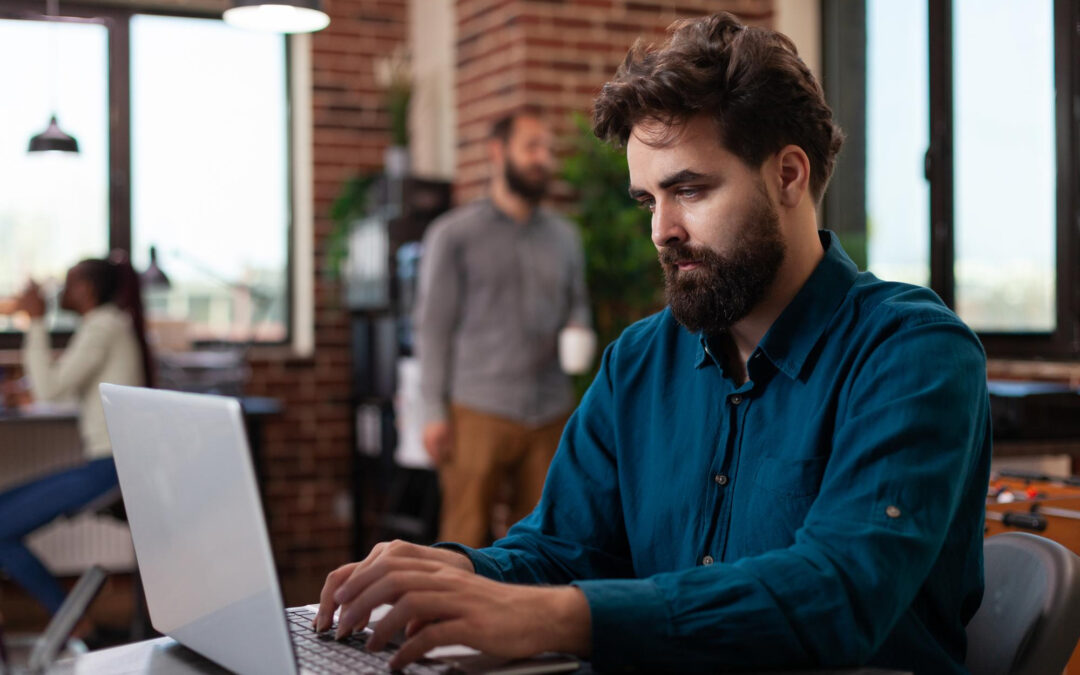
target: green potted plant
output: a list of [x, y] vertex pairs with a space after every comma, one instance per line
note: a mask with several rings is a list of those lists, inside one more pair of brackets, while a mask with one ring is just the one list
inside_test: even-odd
[[363, 173], [352, 176], [344, 182], [340, 191], [330, 208], [330, 215], [333, 225], [326, 239], [325, 251], [325, 271], [330, 278], [340, 279], [342, 275], [342, 268], [348, 256], [349, 238], [354, 224], [368, 214], [371, 188], [377, 176], [377, 173]]
[[[599, 346], [605, 347], [632, 323], [662, 308], [664, 304], [662, 275], [654, 247], [649, 237], [650, 215], [628, 197], [629, 174], [625, 152], [600, 141], [594, 135], [586, 118], [578, 113], [574, 118], [573, 154], [564, 161], [562, 174], [565, 181], [574, 188], [578, 196], [572, 217], [579, 224], [585, 254], [586, 278]], [[578, 377], [577, 386], [582, 392], [596, 373]]]
[[387, 108], [390, 120], [391, 146], [386, 150], [385, 167], [387, 175], [392, 178], [400, 178], [406, 176], [410, 170], [409, 153], [409, 131], [408, 126], [412, 87], [412, 79], [409, 54], [403, 47], [399, 46], [387, 57], [376, 59], [374, 65], [376, 83], [385, 90]]

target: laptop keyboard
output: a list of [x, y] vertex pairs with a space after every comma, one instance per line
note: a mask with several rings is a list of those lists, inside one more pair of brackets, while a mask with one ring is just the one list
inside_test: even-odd
[[425, 659], [416, 662], [399, 671], [392, 671], [387, 663], [396, 651], [391, 645], [379, 652], [368, 652], [365, 647], [369, 633], [358, 632], [340, 641], [333, 639], [333, 629], [317, 634], [311, 627], [316, 614], [307, 608], [291, 608], [286, 611], [293, 645], [301, 668], [314, 673], [341, 674], [402, 672], [411, 675], [441, 675], [452, 671], [449, 666]]

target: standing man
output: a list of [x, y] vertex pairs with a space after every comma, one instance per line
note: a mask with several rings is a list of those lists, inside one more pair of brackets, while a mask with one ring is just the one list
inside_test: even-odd
[[417, 314], [425, 448], [438, 466], [443, 497], [439, 538], [477, 547], [490, 542], [491, 517], [498, 490], [508, 478], [513, 489], [510, 516], [513, 523], [530, 513], [539, 499], [547, 471], [573, 403], [571, 384], [558, 363], [558, 333], [566, 326], [590, 325], [581, 242], [572, 224], [539, 206], [554, 170], [551, 131], [534, 113], [520, 112], [501, 118], [494, 126], [488, 148], [493, 172], [490, 197], [451, 211], [432, 224], [424, 240]]
[[984, 354], [975, 335], [928, 289], [878, 279], [857, 269], [832, 233], [818, 229], [816, 214], [842, 140], [820, 88], [787, 37], [722, 14], [676, 24], [661, 48], [635, 47], [595, 102], [594, 129], [600, 137], [626, 144], [631, 196], [652, 214], [651, 233], [666, 279], [668, 308], [630, 327], [605, 352], [600, 371], [569, 423], [536, 510], [489, 549], [379, 544], [364, 561], [336, 569], [324, 587], [317, 628], [329, 627], [334, 606], [341, 605], [340, 633], [365, 625], [376, 604], [394, 605], [367, 644], [377, 650], [398, 628], [408, 627], [396, 664], [409, 663], [437, 644], [462, 643], [509, 657], [553, 650], [588, 656], [599, 671], [677, 672], [870, 665], [920, 673], [965, 673], [965, 625], [979, 606], [983, 588], [983, 516], [990, 457], [990, 426]]

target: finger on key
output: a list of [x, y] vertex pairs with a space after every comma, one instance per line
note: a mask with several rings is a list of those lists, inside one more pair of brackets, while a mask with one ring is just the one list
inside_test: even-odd
[[338, 568], [331, 572], [327, 577], [320, 595], [320, 605], [314, 621], [314, 629], [319, 632], [327, 630], [332, 626], [334, 612], [338, 606], [334, 599], [334, 594], [338, 588], [349, 576], [359, 563], [352, 563]]
[[[373, 628], [373, 633], [368, 642], [368, 648], [374, 651], [380, 650], [407, 626], [419, 622], [426, 624], [454, 616], [454, 609], [459, 609], [460, 602], [455, 603], [448, 593], [437, 591], [418, 591], [406, 593]], [[406, 629], [406, 638], [410, 637]]]
[[[347, 609], [344, 605], [339, 615], [338, 626], [346, 630], [367, 625], [372, 611], [377, 607], [385, 604], [396, 605], [405, 594], [437, 589], [440, 581], [427, 571], [395, 571], [377, 579], [364, 591], [350, 600]], [[385, 618], [379, 622], [380, 626]]]
[[394, 670], [398, 670], [415, 661], [435, 647], [451, 644], [464, 644], [467, 633], [464, 620], [457, 619], [449, 621], [431, 623], [426, 626], [416, 635], [406, 641], [391, 659], [388, 665]]

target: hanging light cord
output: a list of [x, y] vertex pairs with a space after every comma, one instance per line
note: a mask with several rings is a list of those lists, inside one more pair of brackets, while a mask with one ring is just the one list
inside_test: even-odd
[[58, 87], [57, 81], [58, 75], [58, 64], [57, 45], [55, 19], [59, 13], [59, 0], [46, 0], [46, 12], [49, 19], [49, 39], [50, 81], [51, 115], [56, 115], [58, 108], [58, 97], [57, 93]]

